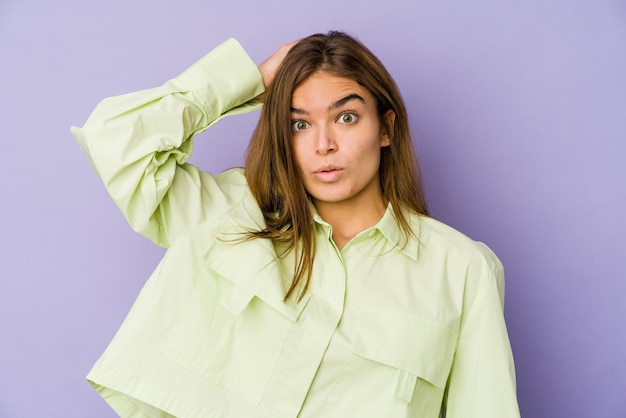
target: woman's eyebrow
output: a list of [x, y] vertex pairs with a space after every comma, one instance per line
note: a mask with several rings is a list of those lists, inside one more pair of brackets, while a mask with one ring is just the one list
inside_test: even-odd
[[[328, 110], [331, 110], [339, 108], [343, 106], [347, 103], [351, 101], [356, 100], [365, 103], [365, 100], [358, 93], [352, 93], [344, 97], [331, 104], [328, 108]], [[290, 107], [291, 113], [302, 115], [309, 115], [309, 112], [303, 109], [292, 107]]]
[[355, 93], [352, 93], [337, 101], [329, 106], [328, 110], [336, 109], [340, 107], [353, 100], [357, 100], [365, 104], [365, 100], [359, 95]]

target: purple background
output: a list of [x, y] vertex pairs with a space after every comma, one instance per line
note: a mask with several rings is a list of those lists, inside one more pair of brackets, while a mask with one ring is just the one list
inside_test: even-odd
[[[83, 378], [112, 337], [164, 251], [131, 232], [68, 131], [71, 124], [81, 125], [100, 98], [158, 85], [178, 73], [229, 36], [238, 38], [258, 63], [280, 44], [316, 32], [339, 28], [355, 34], [384, 60], [399, 84], [408, 104], [433, 215], [492, 247], [506, 265], [506, 315], [517, 367], [520, 406], [524, 417], [626, 417], [626, 218], [626, 3], [622, 0], [447, 1], [437, 0], [402, 1], [322, 0], [313, 2], [172, 0], [166, 1], [2, 0], [0, 7], [0, 110], [2, 153], [0, 177], [0, 417], [110, 417], [114, 415]], [[194, 162], [213, 172], [239, 163], [257, 114], [228, 119], [198, 139]]]

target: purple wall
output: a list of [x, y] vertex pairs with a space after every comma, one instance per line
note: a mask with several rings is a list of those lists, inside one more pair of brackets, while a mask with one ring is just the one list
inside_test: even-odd
[[[136, 295], [163, 252], [135, 234], [126, 225], [68, 131], [71, 124], [82, 124], [95, 104], [104, 97], [161, 84], [229, 36], [238, 38], [258, 63], [281, 43], [336, 27], [356, 34], [382, 58], [402, 88], [410, 113], [434, 215], [495, 249], [507, 270], [506, 313], [517, 366], [520, 404], [524, 417], [626, 417], [626, 266], [626, 4], [621, 0], [565, 0], [514, 2], [475, 0], [471, 2], [327, 0], [312, 2], [245, 1], [219, 2], [188, 0], [162, 2], [109, 0], [100, 2], [3, 0], [0, 5], [0, 109], [2, 152], [0, 171], [0, 417], [110, 417], [114, 415], [83, 379], [119, 326]], [[211, 171], [239, 164], [255, 116], [227, 120], [199, 139], [194, 161]]]

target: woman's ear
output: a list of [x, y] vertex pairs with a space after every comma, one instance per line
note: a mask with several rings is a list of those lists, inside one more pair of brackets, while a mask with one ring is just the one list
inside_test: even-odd
[[395, 114], [394, 110], [388, 110], [383, 116], [382, 120], [381, 133], [381, 146], [388, 146], [391, 144], [391, 140], [394, 134]]

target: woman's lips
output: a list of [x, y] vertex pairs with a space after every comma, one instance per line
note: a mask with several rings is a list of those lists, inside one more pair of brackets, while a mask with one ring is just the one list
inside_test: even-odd
[[342, 173], [342, 169], [336, 168], [326, 168], [319, 170], [315, 171], [314, 174], [320, 181], [325, 182], [333, 182], [337, 181], [340, 177]]

